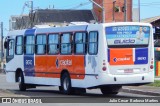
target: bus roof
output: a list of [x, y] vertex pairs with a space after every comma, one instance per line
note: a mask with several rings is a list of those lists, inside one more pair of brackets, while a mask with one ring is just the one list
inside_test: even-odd
[[[115, 23], [111, 22], [113, 23], [104, 23], [96, 24], [80, 25], [76, 25], [68, 26], [58, 27], [42, 28], [32, 28], [34, 29], [36, 34], [49, 33], [53, 33], [68, 32], [83, 31], [87, 31], [88, 26], [89, 27], [93, 27], [91, 26], [99, 28], [97, 27], [99, 26], [104, 26], [102, 27], [113, 26], [128, 25], [135, 25], [148, 26], [152, 27], [152, 25], [148, 23], [134, 22], [113, 22]], [[8, 36], [24, 35], [27, 30], [31, 30], [29, 29], [21, 29], [23, 30], [19, 30], [9, 31]]]
[[88, 26], [89, 25], [77, 25], [73, 26], [69, 26], [59, 27], [45, 28], [40, 28], [36, 29], [36, 33], [55, 33], [64, 32], [68, 32], [81, 31], [86, 31]]

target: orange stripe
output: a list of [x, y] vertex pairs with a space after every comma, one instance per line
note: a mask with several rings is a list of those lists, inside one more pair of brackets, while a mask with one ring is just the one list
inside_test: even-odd
[[[56, 73], [60, 73], [65, 69], [69, 71], [69, 73], [72, 73], [77, 75], [71, 75], [71, 79], [84, 79], [85, 77], [85, 73], [84, 56], [72, 55], [71, 56], [69, 55], [64, 56], [60, 55], [48, 55], [44, 56], [36, 56], [35, 59], [35, 72], [43, 72], [54, 73], [52, 72]], [[50, 74], [36, 73], [35, 77], [45, 77], [56, 78], [60, 78], [60, 74]], [[58, 60], [58, 65], [56, 65], [56, 61]], [[81, 75], [78, 75], [79, 74]]]

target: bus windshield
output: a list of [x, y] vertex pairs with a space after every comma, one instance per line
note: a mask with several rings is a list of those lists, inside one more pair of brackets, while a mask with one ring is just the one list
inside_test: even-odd
[[148, 47], [150, 35], [150, 27], [146, 26], [127, 25], [125, 26], [116, 26], [106, 27], [105, 32], [106, 30], [106, 37], [109, 49], [110, 48], [116, 48], [120, 47], [129, 48], [144, 47]]

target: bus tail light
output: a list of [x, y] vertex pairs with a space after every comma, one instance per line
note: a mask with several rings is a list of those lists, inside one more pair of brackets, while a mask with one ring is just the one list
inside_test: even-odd
[[103, 60], [103, 65], [102, 70], [105, 71], [107, 70], [105, 60]]
[[107, 69], [105, 66], [101, 69], [104, 71], [108, 70]]
[[151, 65], [152, 64], [155, 62], [151, 61]]
[[150, 69], [153, 69], [155, 67], [152, 65], [150, 65]]
[[153, 57], [151, 61], [150, 69], [153, 69], [154, 67], [153, 63], [154, 65]]

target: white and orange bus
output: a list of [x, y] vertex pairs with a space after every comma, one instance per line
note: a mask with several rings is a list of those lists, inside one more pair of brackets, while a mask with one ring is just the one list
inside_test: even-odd
[[23, 91], [28, 88], [35, 87], [41, 85], [48, 85], [59, 86], [60, 91], [66, 94], [70, 94], [77, 90], [80, 92], [85, 92], [86, 89], [100, 88], [103, 94], [117, 94], [119, 90], [122, 86], [135, 85], [141, 85], [153, 82], [154, 80], [154, 46], [152, 26], [149, 24], [144, 23], [126, 22], [122, 22], [118, 23], [91, 24], [85, 25], [78, 25], [61, 27], [41, 28], [37, 28], [20, 30], [10, 31], [7, 36], [5, 41], [6, 55], [6, 75], [7, 81], [12, 82], [19, 82], [19, 89]]

